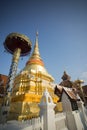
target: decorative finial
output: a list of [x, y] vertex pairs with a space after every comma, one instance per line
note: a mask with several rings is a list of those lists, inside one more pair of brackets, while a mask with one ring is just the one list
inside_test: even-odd
[[62, 77], [63, 81], [66, 80], [70, 80], [71, 77], [65, 72], [67, 71], [64, 71], [64, 73]]
[[40, 58], [40, 56], [38, 44], [38, 30], [36, 33], [36, 37], [35, 41], [34, 50], [32, 56], [35, 56]]
[[36, 33], [36, 36], [38, 36], [38, 30]]
[[38, 30], [36, 33], [36, 42], [38, 45]]

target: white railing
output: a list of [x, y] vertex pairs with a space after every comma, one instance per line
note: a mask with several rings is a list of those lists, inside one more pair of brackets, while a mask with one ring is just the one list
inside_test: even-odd
[[39, 116], [38, 118], [34, 118], [30, 120], [25, 120], [27, 121], [22, 120], [22, 122], [16, 121], [8, 121], [7, 123], [3, 124], [0, 125], [0, 130], [12, 130], [10, 129], [15, 130], [43, 130], [43, 118], [42, 120]]
[[63, 114], [65, 113], [57, 113], [59, 114], [55, 114], [55, 120], [56, 130], [68, 130], [66, 124], [65, 122], [67, 121], [65, 121], [66, 119], [65, 115]]

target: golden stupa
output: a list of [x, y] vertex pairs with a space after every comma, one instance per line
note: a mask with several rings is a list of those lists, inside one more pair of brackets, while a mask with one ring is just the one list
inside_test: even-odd
[[14, 85], [11, 98], [11, 102], [9, 116], [12, 119], [17, 119], [19, 120], [31, 118], [39, 115], [39, 110], [38, 103], [40, 103], [40, 100], [45, 89], [49, 89], [48, 90], [55, 104], [57, 103], [59, 99], [57, 98], [59, 97], [54, 94], [54, 89], [52, 85], [54, 81], [54, 78], [49, 74], [48, 74], [47, 70], [46, 70], [43, 62], [40, 55], [38, 45], [38, 33], [36, 33], [36, 37], [35, 44], [33, 52], [31, 56], [27, 62], [24, 68], [15, 78]]

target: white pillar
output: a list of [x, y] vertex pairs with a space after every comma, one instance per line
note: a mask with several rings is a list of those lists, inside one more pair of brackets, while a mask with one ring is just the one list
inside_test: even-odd
[[43, 93], [43, 96], [42, 96], [40, 104], [39, 103], [40, 109], [40, 116], [43, 117], [43, 129], [46, 130], [56, 130], [55, 123], [55, 114], [53, 108], [54, 110], [55, 104], [54, 105], [53, 101], [50, 95], [47, 90]]

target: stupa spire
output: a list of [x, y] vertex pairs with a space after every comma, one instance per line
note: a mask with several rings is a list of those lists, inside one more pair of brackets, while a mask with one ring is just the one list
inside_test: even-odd
[[38, 30], [36, 33], [36, 42], [38, 45]]
[[40, 56], [38, 44], [38, 30], [36, 33], [36, 38], [35, 42], [34, 49], [32, 56], [35, 56], [40, 58]]
[[44, 64], [40, 55], [38, 43], [38, 30], [36, 33], [36, 36], [34, 48], [33, 52], [28, 62], [26, 63], [29, 64], [33, 63], [38, 64], [44, 66]]

